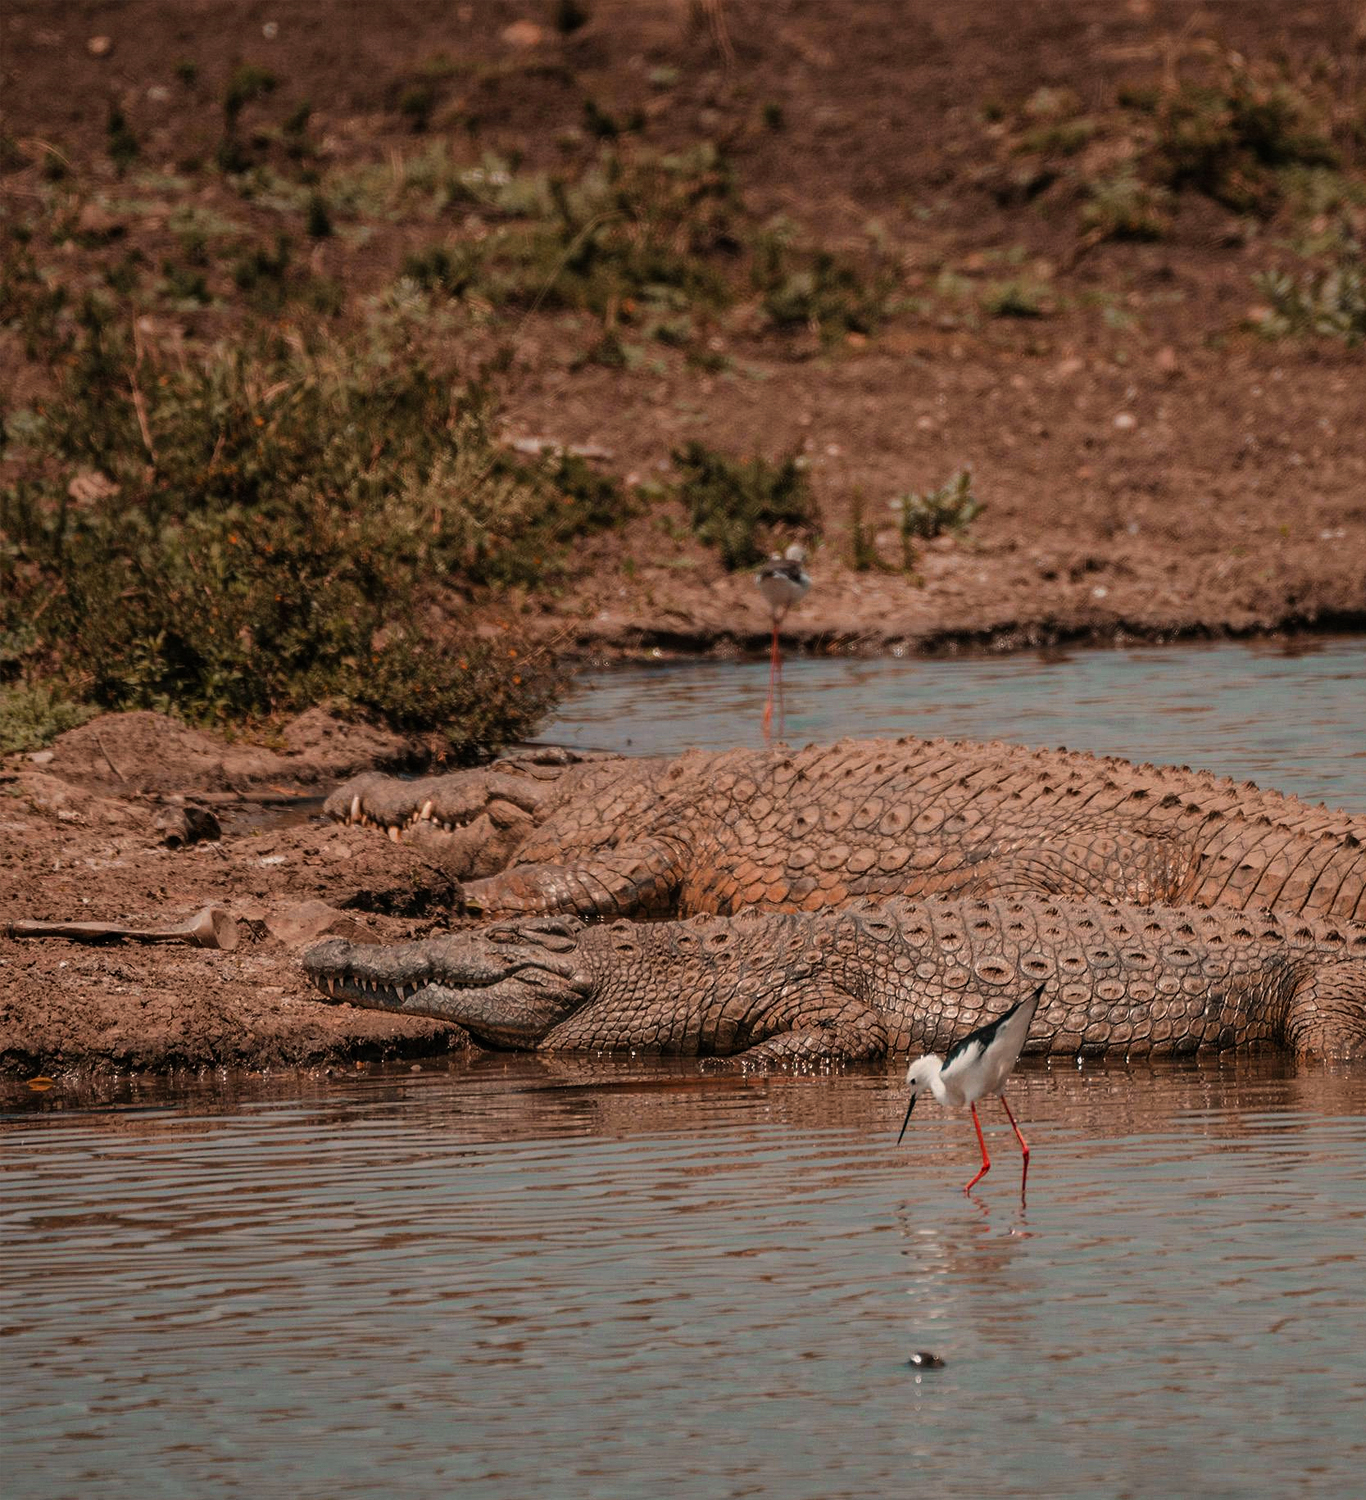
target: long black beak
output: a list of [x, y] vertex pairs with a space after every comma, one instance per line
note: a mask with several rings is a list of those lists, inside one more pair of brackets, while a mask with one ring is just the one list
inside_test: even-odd
[[904, 1120], [898, 1137], [897, 1144], [900, 1145], [906, 1129], [908, 1125], [914, 1105], [918, 1096], [914, 1091], [911, 1095]]

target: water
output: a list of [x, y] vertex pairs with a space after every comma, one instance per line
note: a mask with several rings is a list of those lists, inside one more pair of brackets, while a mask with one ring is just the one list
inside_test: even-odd
[[[1366, 1346], [1360, 1315], [1366, 1243], [1366, 1070], [1274, 1059], [1164, 1067], [1022, 1065], [1011, 1094], [1034, 1153], [1028, 1207], [1019, 1204], [1017, 1147], [993, 1104], [984, 1111], [996, 1167], [970, 1199], [959, 1191], [978, 1163], [967, 1119], [925, 1104], [900, 1151], [893, 1144], [905, 1102], [897, 1067], [754, 1078], [704, 1073], [695, 1065], [493, 1057], [424, 1071], [365, 1069], [342, 1079], [229, 1077], [175, 1090], [126, 1081], [106, 1093], [0, 1091], [0, 1251], [4, 1296], [3, 1456], [5, 1497], [470, 1495], [476, 1497], [860, 1497], [900, 1494], [1357, 1497], [1366, 1456]], [[915, 732], [1004, 737], [1205, 766], [1366, 811], [1366, 645], [1348, 640], [995, 660], [789, 663], [789, 739]], [[614, 675], [571, 704], [546, 738], [643, 752], [758, 741], [766, 665], [660, 667]], [[906, 1364], [922, 1348], [947, 1361], [937, 1372]]]
[[[1033, 1151], [1028, 1207], [1020, 1206], [1018, 1152], [999, 1111], [986, 1111], [994, 1169], [972, 1199], [959, 1191], [978, 1161], [968, 1120], [932, 1108], [916, 1114], [905, 1147], [893, 1145], [904, 1101], [896, 1075], [881, 1069], [818, 1077], [700, 1075], [695, 1067], [494, 1060], [479, 1067], [295, 1085], [292, 1097], [208, 1089], [167, 1101], [129, 1091], [125, 1105], [4, 1117], [1, 1249], [6, 1281], [6, 1496], [469, 1494], [473, 1496], [865, 1496], [902, 1493], [1100, 1495], [1358, 1495], [1366, 1448], [1366, 1348], [1359, 1319], [1366, 1226], [1366, 1073], [1262, 1060], [1225, 1068], [1025, 1067], [1012, 1093]], [[946, 1360], [939, 1372], [907, 1366], [919, 1349]]]
[[[843, 735], [999, 738], [1035, 746], [1066, 746], [1163, 764], [1188, 764], [1366, 813], [1366, 638], [1334, 638], [955, 659], [792, 659], [785, 664], [787, 741], [793, 745], [830, 742]], [[644, 754], [676, 754], [686, 749], [760, 745], [769, 667], [766, 662], [663, 663], [599, 673], [547, 728], [543, 738], [565, 744]]]

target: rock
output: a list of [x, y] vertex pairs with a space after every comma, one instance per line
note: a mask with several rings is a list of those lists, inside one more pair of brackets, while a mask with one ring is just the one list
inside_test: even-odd
[[206, 808], [190, 803], [166, 807], [159, 812], [154, 820], [154, 829], [160, 834], [162, 842], [172, 849], [189, 846], [200, 841], [214, 841], [221, 838], [221, 827], [215, 814]]
[[341, 911], [320, 900], [310, 900], [268, 917], [265, 924], [271, 935], [290, 946], [296, 946], [329, 936], [341, 937], [353, 942], [377, 942], [378, 938], [351, 915]]
[[99, 500], [116, 496], [119, 492], [119, 486], [113, 482], [105, 475], [95, 470], [84, 470], [74, 476], [66, 488], [68, 496], [79, 503], [90, 504]]
[[79, 234], [91, 240], [107, 241], [115, 238], [123, 233], [125, 227], [122, 222], [100, 204], [93, 202], [87, 202], [81, 208], [77, 216], [76, 228]]
[[107, 57], [112, 53], [114, 44], [112, 38], [106, 35], [97, 35], [89, 38], [86, 43], [87, 51], [92, 57], [101, 58]]
[[505, 27], [501, 33], [502, 40], [511, 45], [522, 48], [529, 48], [538, 45], [543, 39], [545, 34], [542, 27], [528, 20], [518, 20]]

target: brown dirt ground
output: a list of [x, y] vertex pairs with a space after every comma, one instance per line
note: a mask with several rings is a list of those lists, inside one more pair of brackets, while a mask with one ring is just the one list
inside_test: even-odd
[[[370, 833], [319, 822], [320, 793], [359, 769], [403, 759], [404, 747], [395, 739], [312, 712], [286, 727], [283, 750], [227, 744], [149, 712], [106, 716], [61, 736], [47, 752], [7, 758], [0, 775], [0, 1077], [238, 1067], [316, 1066], [339, 1060], [437, 1054], [468, 1045], [455, 1028], [315, 1002], [297, 967], [298, 953], [322, 932], [387, 940], [429, 931], [433, 921], [384, 913], [440, 913], [445, 880], [406, 849]], [[18, 939], [2, 934], [10, 921], [99, 921], [153, 928], [180, 921], [213, 902], [237, 917], [241, 941], [231, 953], [179, 945], [88, 944], [50, 938]], [[221, 840], [168, 848], [153, 821], [172, 798], [199, 790], [222, 824]]]
[[[582, 157], [585, 97], [622, 118], [639, 109], [649, 146], [722, 140], [756, 214], [780, 213], [833, 247], [868, 245], [870, 223], [897, 251], [908, 291], [927, 290], [945, 268], [972, 289], [1023, 271], [1047, 288], [1053, 311], [1038, 320], [907, 313], [875, 337], [824, 349], [809, 339], [766, 335], [740, 314], [717, 322], [713, 343], [732, 367], [704, 376], [662, 345], [633, 371], [574, 366], [593, 328], [577, 315], [525, 318], [503, 393], [509, 434], [604, 446], [617, 471], [650, 478], [689, 437], [735, 452], [805, 452], [826, 521], [826, 542], [813, 561], [818, 588], [790, 623], [793, 639], [822, 650], [1236, 633], [1301, 626], [1359, 628], [1366, 622], [1366, 449], [1361, 432], [1362, 353], [1328, 341], [1265, 341], [1249, 330], [1256, 270], [1296, 262], [1291, 224], [1241, 219], [1195, 193], [1182, 193], [1169, 236], [1154, 244], [1103, 244], [1078, 257], [1079, 181], [1113, 166], [1114, 140], [1064, 165], [1063, 181], [1030, 203], [1007, 191], [1019, 136], [986, 118], [992, 101], [1012, 120], [1038, 88], [1073, 89], [1088, 113], [1112, 112], [1120, 87], [1196, 77], [1230, 56], [1273, 62], [1308, 80], [1365, 139], [1366, 13], [1359, 0], [1193, 7], [1184, 0], [1054, 0], [1011, 7], [1008, 25], [996, 0], [879, 0], [818, 6], [795, 0], [592, 1], [584, 28], [561, 38], [548, 3], [336, 0], [295, 12], [258, 0], [83, 0], [55, 9], [41, 0], [12, 0], [3, 19], [3, 95], [8, 130], [101, 161], [109, 104], [121, 105], [150, 164], [213, 156], [224, 81], [241, 60], [270, 67], [282, 84], [251, 118], [274, 125], [306, 98], [326, 167], [381, 160], [418, 147], [395, 102], [414, 79], [438, 79], [432, 129], [460, 151], [511, 150], [534, 167]], [[528, 607], [559, 638], [586, 652], [753, 647], [762, 641], [766, 611], [748, 575], [730, 577], [659, 512], [585, 546], [580, 581]], [[940, 540], [925, 550], [918, 577], [849, 568], [849, 502], [860, 492], [888, 563], [898, 555], [890, 498], [936, 485], [967, 465], [988, 508], [966, 541]], [[313, 248], [314, 269], [358, 290], [383, 285], [418, 239], [444, 238], [455, 226], [378, 221]], [[196, 200], [241, 218], [257, 211], [210, 182]], [[192, 87], [174, 73], [185, 58], [200, 69]], [[21, 209], [26, 178], [8, 178]], [[777, 105], [783, 129], [762, 123]]]
[[[974, 289], [1023, 268], [1049, 290], [1053, 311], [1031, 321], [906, 313], [875, 337], [826, 348], [733, 321], [718, 323], [713, 344], [731, 368], [706, 376], [663, 347], [636, 370], [573, 366], [593, 328], [577, 315], [525, 318], [502, 393], [508, 434], [604, 446], [619, 473], [650, 478], [689, 437], [739, 452], [805, 452], [827, 524], [812, 591], [789, 631], [812, 649], [884, 648], [1366, 626], [1366, 477], [1361, 352], [1328, 342], [1267, 342], [1252, 332], [1253, 272], [1289, 261], [1284, 225], [1256, 226], [1184, 194], [1168, 237], [1154, 244], [1106, 244], [1078, 258], [1076, 201], [1054, 195], [1023, 204], [1001, 189], [1013, 166], [1006, 141], [983, 120], [987, 99], [1014, 110], [1041, 85], [1075, 89], [1089, 111], [1110, 107], [1120, 86], [1196, 69], [1232, 52], [1314, 74], [1359, 118], [1366, 63], [1366, 14], [1358, 0], [1259, 0], [1202, 9], [1180, 0], [1031, 0], [1005, 10], [994, 0], [879, 0], [813, 6], [805, 0], [592, 1], [588, 26], [561, 39], [532, 0], [339, 0], [298, 8], [261, 0], [11, 0], [0, 17], [0, 93], [8, 132], [99, 158], [111, 102], [122, 106], [151, 163], [213, 153], [224, 81], [242, 59], [270, 66], [282, 79], [274, 117], [306, 98], [329, 164], [381, 159], [414, 147], [394, 100], [440, 54], [480, 66], [446, 83], [433, 128], [549, 166], [582, 125], [585, 96], [620, 114], [643, 109], [652, 146], [723, 139], [750, 203], [838, 246], [866, 245], [871, 221], [895, 247], [912, 290], [947, 268]], [[265, 925], [311, 897], [351, 910], [378, 937], [422, 929], [429, 873], [383, 840], [296, 820], [262, 802], [219, 802], [223, 841], [170, 852], [150, 827], [160, 794], [183, 792], [307, 793], [355, 768], [401, 758], [404, 747], [312, 715], [291, 727], [275, 751], [220, 744], [148, 715], [106, 718], [62, 738], [48, 762], [11, 761], [0, 784], [0, 907], [7, 917], [165, 921], [219, 900], [248, 924], [236, 953], [0, 940], [0, 1065], [10, 1073], [310, 1063], [459, 1046], [449, 1029], [325, 1007], [307, 998], [291, 947]], [[750, 647], [762, 641], [767, 619], [756, 590], [656, 514], [585, 546], [583, 575], [558, 598], [526, 601], [544, 628], [586, 653]], [[988, 508], [966, 538], [926, 546], [916, 579], [848, 566], [850, 501], [861, 491], [887, 560], [897, 556], [889, 497], [934, 486], [967, 465]], [[393, 222], [317, 244], [314, 269], [358, 290], [384, 285], [423, 227]], [[196, 201], [249, 218], [254, 211], [209, 184]], [[21, 170], [0, 185], [21, 211], [27, 182]], [[188, 97], [174, 67], [188, 57], [201, 72]], [[785, 129], [764, 128], [767, 105], [781, 106]]]

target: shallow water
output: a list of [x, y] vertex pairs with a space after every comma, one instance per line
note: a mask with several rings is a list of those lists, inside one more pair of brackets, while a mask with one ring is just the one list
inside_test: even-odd
[[[1018, 1151], [1000, 1114], [986, 1111], [995, 1168], [971, 1198], [959, 1190], [977, 1163], [969, 1121], [930, 1107], [914, 1117], [905, 1147], [893, 1144], [904, 1101], [895, 1072], [731, 1078], [677, 1066], [543, 1064], [522, 1058], [459, 1071], [366, 1076], [303, 1087], [293, 1098], [203, 1090], [159, 1108], [156, 1094], [129, 1094], [133, 1105], [4, 1118], [1, 1249], [6, 1281], [6, 1496], [460, 1493], [474, 1495], [859, 1497], [908, 1492], [1247, 1496], [1251, 1493], [1358, 1494], [1366, 1450], [1366, 1351], [1360, 1310], [1366, 1223], [1366, 1073], [1267, 1062], [1224, 1068], [1024, 1067], [1012, 1095], [1033, 1150], [1028, 1207], [1020, 1204]], [[945, 1359], [937, 1372], [907, 1366], [919, 1349]]]
[[[704, 1073], [696, 1066], [492, 1057], [441, 1069], [364, 1070], [341, 1078], [223, 1078], [176, 1090], [126, 1082], [99, 1098], [64, 1089], [0, 1093], [0, 1254], [5, 1302], [3, 1494], [10, 1497], [439, 1494], [623, 1497], [863, 1497], [899, 1493], [1112, 1496], [1360, 1495], [1366, 1455], [1366, 1070], [1266, 1059], [1159, 1067], [1022, 1065], [1010, 1093], [1034, 1152], [1027, 1208], [1020, 1205], [1017, 1146], [993, 1104], [983, 1111], [996, 1167], [970, 1198], [960, 1190], [978, 1163], [968, 1119], [924, 1104], [899, 1150], [900, 1069], [754, 1077]], [[1001, 660], [789, 663], [789, 739], [904, 733], [990, 735], [1204, 766], [1366, 811], [1366, 643], [1344, 640]], [[766, 665], [655, 667], [613, 676], [571, 704], [545, 738], [643, 752], [758, 741]], [[910, 1368], [916, 1350], [942, 1355], [942, 1371]]]
[[[1330, 637], [1267, 642], [1041, 653], [1006, 657], [842, 659], [795, 658], [785, 663], [786, 739], [793, 745], [830, 742], [843, 735], [999, 738], [1035, 746], [1062, 746], [1166, 764], [1188, 764], [1366, 813], [1366, 638]], [[570, 745], [644, 754], [762, 744], [762, 717], [770, 670], [766, 662], [664, 663], [599, 672], [546, 729], [542, 738]]]

